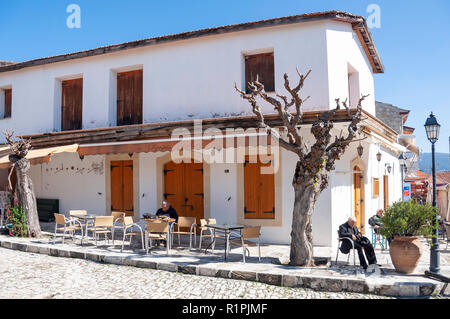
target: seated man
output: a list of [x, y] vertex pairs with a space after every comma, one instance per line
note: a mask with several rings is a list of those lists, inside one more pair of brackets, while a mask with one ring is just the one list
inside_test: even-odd
[[178, 222], [178, 215], [176, 211], [167, 200], [163, 200], [162, 204], [162, 208], [161, 208], [157, 211], [156, 216], [165, 216], [171, 218], [173, 218], [177, 221], [174, 222]]
[[[383, 209], [379, 209], [376, 213], [376, 215], [372, 216], [368, 221], [369, 224], [374, 228], [374, 232], [377, 234], [381, 233], [380, 232], [380, 228], [382, 225], [381, 217], [382, 219], [384, 212], [384, 210]], [[392, 238], [387, 238], [388, 243], [390, 244], [392, 240]]]
[[381, 217], [382, 217], [384, 212], [383, 209], [379, 209], [378, 211], [377, 209], [376, 215], [372, 216], [368, 221], [369, 224], [373, 227], [376, 234], [380, 233], [379, 232], [379, 229], [382, 225]]
[[[363, 249], [368, 260], [369, 264], [377, 264], [377, 260], [376, 258], [374, 249], [369, 239], [363, 236], [359, 231], [356, 225], [356, 218], [351, 216], [346, 223], [342, 224], [339, 228], [339, 236], [342, 238], [346, 237], [352, 239], [354, 244], [355, 249], [359, 252], [358, 253], [360, 264], [365, 271], [368, 266], [363, 253]], [[340, 251], [345, 254], [349, 253], [352, 247], [350, 241], [344, 240], [341, 245]]]
[[[164, 216], [166, 217], [175, 219], [175, 222], [178, 222], [178, 215], [176, 211], [167, 200], [163, 200], [162, 204], [162, 208], [158, 209], [157, 213], [156, 211], [156, 216]], [[162, 240], [163, 245], [166, 246], [166, 240]], [[159, 247], [160, 242], [158, 240], [157, 243]]]

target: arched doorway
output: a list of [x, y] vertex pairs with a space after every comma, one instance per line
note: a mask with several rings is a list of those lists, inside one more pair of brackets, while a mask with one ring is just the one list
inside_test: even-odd
[[363, 172], [357, 164], [353, 168], [353, 179], [354, 201], [354, 215], [357, 219], [357, 223], [356, 225], [361, 232], [361, 233], [365, 234], [365, 227], [364, 222], [365, 218], [364, 211], [364, 179]]
[[203, 177], [204, 172], [202, 163], [184, 163], [177, 164], [173, 162], [169, 162], [164, 165], [164, 191], [163, 195], [164, 199], [167, 199], [176, 210], [179, 216], [192, 217], [196, 217], [197, 224], [200, 224], [200, 219], [204, 218], [204, 200]]

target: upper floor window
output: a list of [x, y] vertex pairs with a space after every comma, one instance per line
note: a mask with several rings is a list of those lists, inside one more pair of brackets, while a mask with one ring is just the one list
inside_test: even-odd
[[117, 73], [117, 125], [120, 126], [124, 125], [143, 124], [143, 69], [132, 71]]
[[259, 82], [263, 83], [266, 92], [271, 92], [275, 91], [274, 64], [274, 56], [273, 52], [269, 53], [266, 53], [250, 55], [245, 55], [245, 74], [246, 92], [250, 94], [250, 89], [247, 84], [254, 81], [258, 78]]
[[4, 89], [0, 89], [0, 118], [2, 119], [11, 118], [12, 110], [12, 90], [11, 88], [8, 88]]
[[61, 97], [62, 95], [61, 106], [61, 130], [64, 131], [74, 130], [78, 130], [82, 129], [82, 111], [83, 89], [83, 78], [79, 78], [77, 79], [65, 80], [61, 82], [62, 88]]
[[348, 105], [351, 107], [356, 107], [359, 101], [360, 97], [360, 92], [359, 75], [358, 71], [353, 67], [349, 64], [348, 65]]

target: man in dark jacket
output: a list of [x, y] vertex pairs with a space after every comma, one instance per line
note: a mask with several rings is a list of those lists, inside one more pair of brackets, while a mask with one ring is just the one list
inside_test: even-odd
[[178, 222], [178, 215], [176, 211], [167, 200], [163, 200], [162, 204], [162, 208], [161, 208], [157, 211], [156, 216], [165, 216], [171, 218], [173, 218], [177, 221], [174, 222]]
[[[157, 213], [156, 211], [156, 216], [164, 216], [166, 217], [175, 219], [175, 223], [179, 222], [178, 221], [178, 215], [176, 211], [171, 205], [169, 201], [165, 200], [163, 200], [162, 204], [162, 208], [158, 209]], [[166, 240], [161, 240], [161, 241], [165, 247], [167, 245]], [[158, 240], [157, 243], [159, 247], [160, 242]]]
[[[350, 217], [346, 223], [342, 224], [339, 228], [339, 237], [342, 238], [344, 237], [352, 239], [354, 246], [358, 253], [360, 264], [363, 268], [363, 269], [367, 269], [368, 266], [364, 255], [363, 248], [369, 264], [377, 264], [377, 260], [375, 254], [374, 249], [369, 239], [363, 236], [359, 231], [356, 225], [356, 217]], [[345, 254], [349, 253], [352, 246], [348, 240], [343, 240], [341, 246], [340, 251]]]

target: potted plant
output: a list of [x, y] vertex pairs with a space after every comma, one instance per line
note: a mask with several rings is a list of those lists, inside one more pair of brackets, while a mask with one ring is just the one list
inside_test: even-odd
[[421, 205], [412, 200], [407, 202], [397, 202], [388, 208], [381, 219], [382, 225], [380, 232], [387, 238], [392, 238], [393, 240], [390, 245], [390, 253], [391, 259], [397, 272], [408, 274], [414, 272], [422, 254], [422, 245], [418, 236], [424, 236], [428, 238], [434, 236], [438, 224], [435, 218], [437, 209], [429, 204]]

